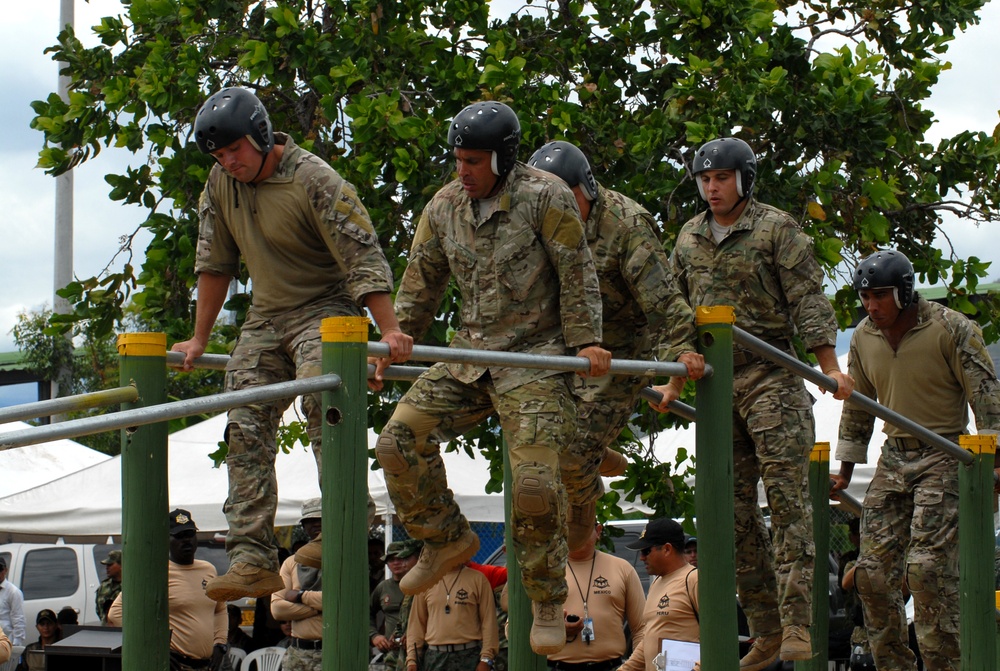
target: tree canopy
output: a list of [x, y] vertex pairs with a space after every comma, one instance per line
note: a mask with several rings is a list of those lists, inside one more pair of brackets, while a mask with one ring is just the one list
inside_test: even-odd
[[[963, 132], [932, 145], [926, 136], [935, 119], [924, 105], [947, 62], [947, 48], [958, 32], [975, 23], [985, 0], [815, 0], [792, 4], [776, 0], [530, 0], [504, 18], [493, 18], [484, 0], [353, 0], [123, 0], [122, 12], [91, 28], [101, 43], [89, 49], [68, 29], [50, 51], [72, 80], [68, 103], [55, 94], [34, 103], [33, 127], [45, 133], [39, 165], [57, 175], [110, 146], [125, 147], [138, 158], [125, 174], [107, 174], [111, 199], [143, 205], [150, 213], [142, 225], [154, 234], [141, 268], [76, 281], [61, 292], [74, 305], [72, 314], [53, 316], [54, 328], [69, 329], [82, 320], [98, 331], [112, 331], [128, 301], [173, 340], [187, 338], [192, 328], [193, 257], [197, 234], [197, 199], [212, 162], [191, 141], [191, 120], [208, 94], [227, 85], [254, 89], [269, 110], [274, 126], [329, 162], [359, 190], [398, 278], [404, 266], [417, 215], [432, 195], [453, 173], [446, 138], [448, 121], [467, 104], [482, 99], [502, 99], [518, 112], [523, 129], [522, 160], [545, 141], [566, 138], [587, 152], [599, 182], [635, 198], [656, 216], [668, 252], [682, 223], [702, 207], [687, 168], [695, 147], [717, 136], [738, 135], [759, 153], [758, 197], [799, 217], [832, 280], [838, 266], [876, 248], [895, 247], [909, 255], [922, 279], [947, 282], [953, 306], [976, 316], [991, 341], [997, 339], [1000, 302], [994, 297], [973, 308], [968, 298], [988, 269], [976, 257], [958, 258], [951, 249], [934, 248], [935, 235], [945, 213], [987, 225], [995, 224], [1000, 197], [998, 132]], [[457, 315], [455, 294], [449, 294], [427, 343], [443, 343]], [[842, 323], [849, 320], [855, 295], [843, 288], [836, 297]], [[229, 307], [243, 309], [247, 297], [238, 296]], [[221, 332], [219, 349], [233, 332]]]

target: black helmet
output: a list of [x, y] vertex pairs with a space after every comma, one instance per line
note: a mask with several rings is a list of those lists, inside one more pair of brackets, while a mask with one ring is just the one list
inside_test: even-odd
[[[706, 142], [696, 153], [692, 162], [692, 176], [708, 170], [735, 170], [737, 174], [737, 194], [741, 197], [749, 197], [752, 193], [757, 171], [757, 162], [754, 152], [746, 142], [737, 138], [721, 138]], [[708, 200], [700, 180], [696, 180], [699, 192], [703, 199]]]
[[261, 102], [253, 93], [241, 88], [226, 88], [211, 96], [203, 105], [196, 116], [194, 126], [195, 138], [199, 148], [204, 153], [210, 153], [231, 144], [244, 136], [248, 138], [255, 148], [266, 155], [274, 147], [274, 137], [271, 124], [266, 110]]
[[876, 251], [861, 261], [854, 274], [854, 287], [856, 291], [881, 288], [893, 288], [897, 307], [902, 310], [914, 301], [914, 270], [912, 264], [904, 254], [895, 250]]
[[554, 141], [546, 144], [534, 152], [529, 160], [528, 165], [553, 174], [559, 177], [572, 188], [579, 185], [589, 200], [595, 200], [598, 194], [597, 183], [593, 176], [589, 162], [583, 152], [573, 144], [563, 141]]
[[493, 101], [475, 103], [464, 108], [454, 119], [449, 129], [448, 142], [452, 147], [493, 152], [492, 165], [493, 173], [501, 177], [507, 174], [514, 166], [521, 138], [519, 121], [513, 110], [505, 104]]

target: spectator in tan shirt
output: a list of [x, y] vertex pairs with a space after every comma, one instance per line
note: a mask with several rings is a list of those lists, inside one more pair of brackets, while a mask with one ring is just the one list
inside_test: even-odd
[[[210, 562], [194, 559], [197, 548], [196, 525], [187, 510], [175, 509], [169, 513], [170, 537], [168, 571], [168, 599], [171, 671], [201, 671], [220, 668], [227, 649], [228, 620], [225, 602], [214, 602], [206, 596], [204, 585], [218, 574]], [[119, 593], [108, 612], [107, 621], [108, 626], [123, 626], [123, 594]]]
[[609, 671], [619, 668], [629, 647], [624, 628], [626, 621], [631, 631], [633, 648], [641, 646], [644, 632], [643, 613], [645, 597], [639, 576], [628, 561], [595, 549], [603, 529], [599, 523], [581, 547], [569, 553], [566, 574], [569, 593], [565, 606], [566, 616], [567, 644], [561, 651], [548, 657], [549, 668], [572, 670], [585, 667], [588, 671]]
[[0, 628], [0, 663], [9, 661], [11, 654], [12, 646], [7, 636], [4, 632], [2, 628]]
[[[276, 620], [291, 622], [291, 627], [288, 648], [283, 664], [291, 668], [320, 668], [322, 661], [322, 595], [321, 570], [300, 564], [294, 554], [284, 561], [278, 572], [286, 588], [271, 595], [271, 613]], [[310, 539], [320, 538], [321, 530], [321, 498], [315, 498], [304, 501], [300, 522]]]
[[406, 637], [406, 671], [430, 671], [461, 668], [477, 671], [491, 671], [499, 645], [494, 596], [489, 582], [483, 573], [462, 565], [449, 572], [430, 589], [413, 597]]

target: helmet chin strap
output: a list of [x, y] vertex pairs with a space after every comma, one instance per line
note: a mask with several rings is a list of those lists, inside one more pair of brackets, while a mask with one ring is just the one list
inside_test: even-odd
[[260, 175], [264, 168], [267, 158], [268, 154], [262, 154], [262, 159], [258, 170], [254, 177], [251, 181], [251, 183], [255, 183], [257, 179]]

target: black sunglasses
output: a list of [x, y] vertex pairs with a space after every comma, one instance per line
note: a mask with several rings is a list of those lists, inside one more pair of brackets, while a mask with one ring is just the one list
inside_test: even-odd
[[648, 556], [653, 549], [661, 546], [650, 546], [640, 550], [639, 553], [640, 557], [644, 557]]

